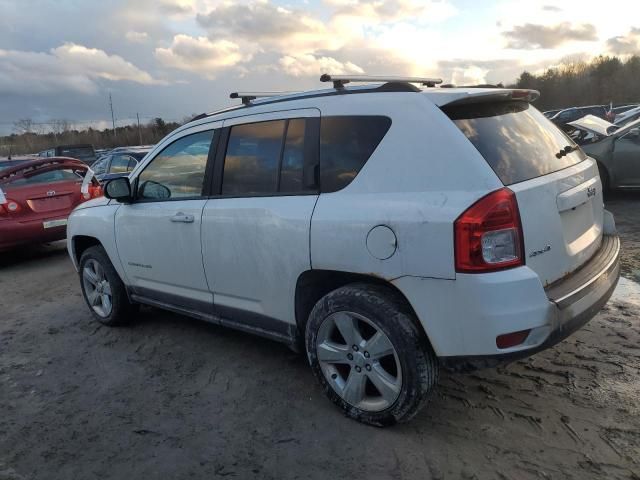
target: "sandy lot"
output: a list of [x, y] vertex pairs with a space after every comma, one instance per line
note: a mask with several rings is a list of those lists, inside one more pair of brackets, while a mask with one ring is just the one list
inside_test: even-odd
[[[0, 479], [186, 478], [213, 477], [280, 479], [284, 478], [467, 479], [640, 479], [640, 294], [635, 283], [625, 279], [610, 304], [585, 328], [552, 349], [507, 367], [470, 374], [445, 374], [429, 406], [410, 423], [385, 430], [364, 426], [343, 417], [323, 396], [303, 358], [276, 343], [146, 307], [131, 327], [110, 329], [93, 322], [81, 298], [78, 280], [61, 244], [0, 255]], [[640, 280], [640, 194], [614, 196], [609, 202], [623, 239], [625, 277]]]

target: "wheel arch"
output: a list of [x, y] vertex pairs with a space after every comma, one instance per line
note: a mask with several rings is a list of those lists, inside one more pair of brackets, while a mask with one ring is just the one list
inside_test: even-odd
[[319, 300], [327, 294], [337, 289], [350, 284], [363, 284], [379, 286], [387, 289], [401, 301], [413, 318], [418, 328], [422, 332], [427, 343], [433, 349], [429, 337], [410, 302], [400, 289], [389, 281], [379, 276], [349, 272], [329, 270], [307, 270], [299, 275], [296, 285], [295, 294], [295, 316], [298, 333], [298, 347], [304, 352], [304, 335], [306, 324], [312, 309]]
[[84, 235], [74, 235], [71, 241], [73, 256], [75, 262], [79, 267], [81, 255], [89, 248], [93, 246], [103, 246], [101, 242], [96, 237]]

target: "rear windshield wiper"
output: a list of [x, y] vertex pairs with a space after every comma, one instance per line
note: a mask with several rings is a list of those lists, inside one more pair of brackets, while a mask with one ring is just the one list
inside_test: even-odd
[[578, 145], [569, 146], [569, 145], [559, 151], [556, 155], [557, 158], [562, 158], [562, 157], [567, 155], [570, 153], [579, 149]]

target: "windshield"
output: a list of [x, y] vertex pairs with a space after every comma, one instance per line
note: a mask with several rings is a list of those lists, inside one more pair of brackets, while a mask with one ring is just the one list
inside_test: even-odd
[[574, 142], [534, 107], [523, 101], [491, 102], [447, 106], [442, 109], [482, 155], [503, 183], [507, 185], [521, 182], [557, 171], [579, 163], [587, 157], [578, 149], [559, 158], [555, 155], [568, 146], [575, 146]]

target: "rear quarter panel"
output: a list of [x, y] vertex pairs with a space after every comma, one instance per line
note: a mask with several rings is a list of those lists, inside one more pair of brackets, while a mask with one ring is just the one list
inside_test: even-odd
[[[311, 252], [312, 268], [345, 271], [377, 276], [389, 280], [406, 275], [450, 279], [455, 279], [453, 232], [453, 221], [470, 205], [488, 192], [503, 186], [485, 161], [457, 127], [429, 100], [416, 94], [375, 94], [352, 95], [348, 100], [329, 101], [320, 108], [323, 115], [384, 115], [392, 118], [392, 125], [384, 138], [352, 183], [338, 192], [321, 194], [313, 215], [311, 227]], [[397, 250], [390, 258], [383, 260], [374, 257], [367, 248], [367, 234], [378, 225], [385, 225], [392, 229], [397, 239]]]

